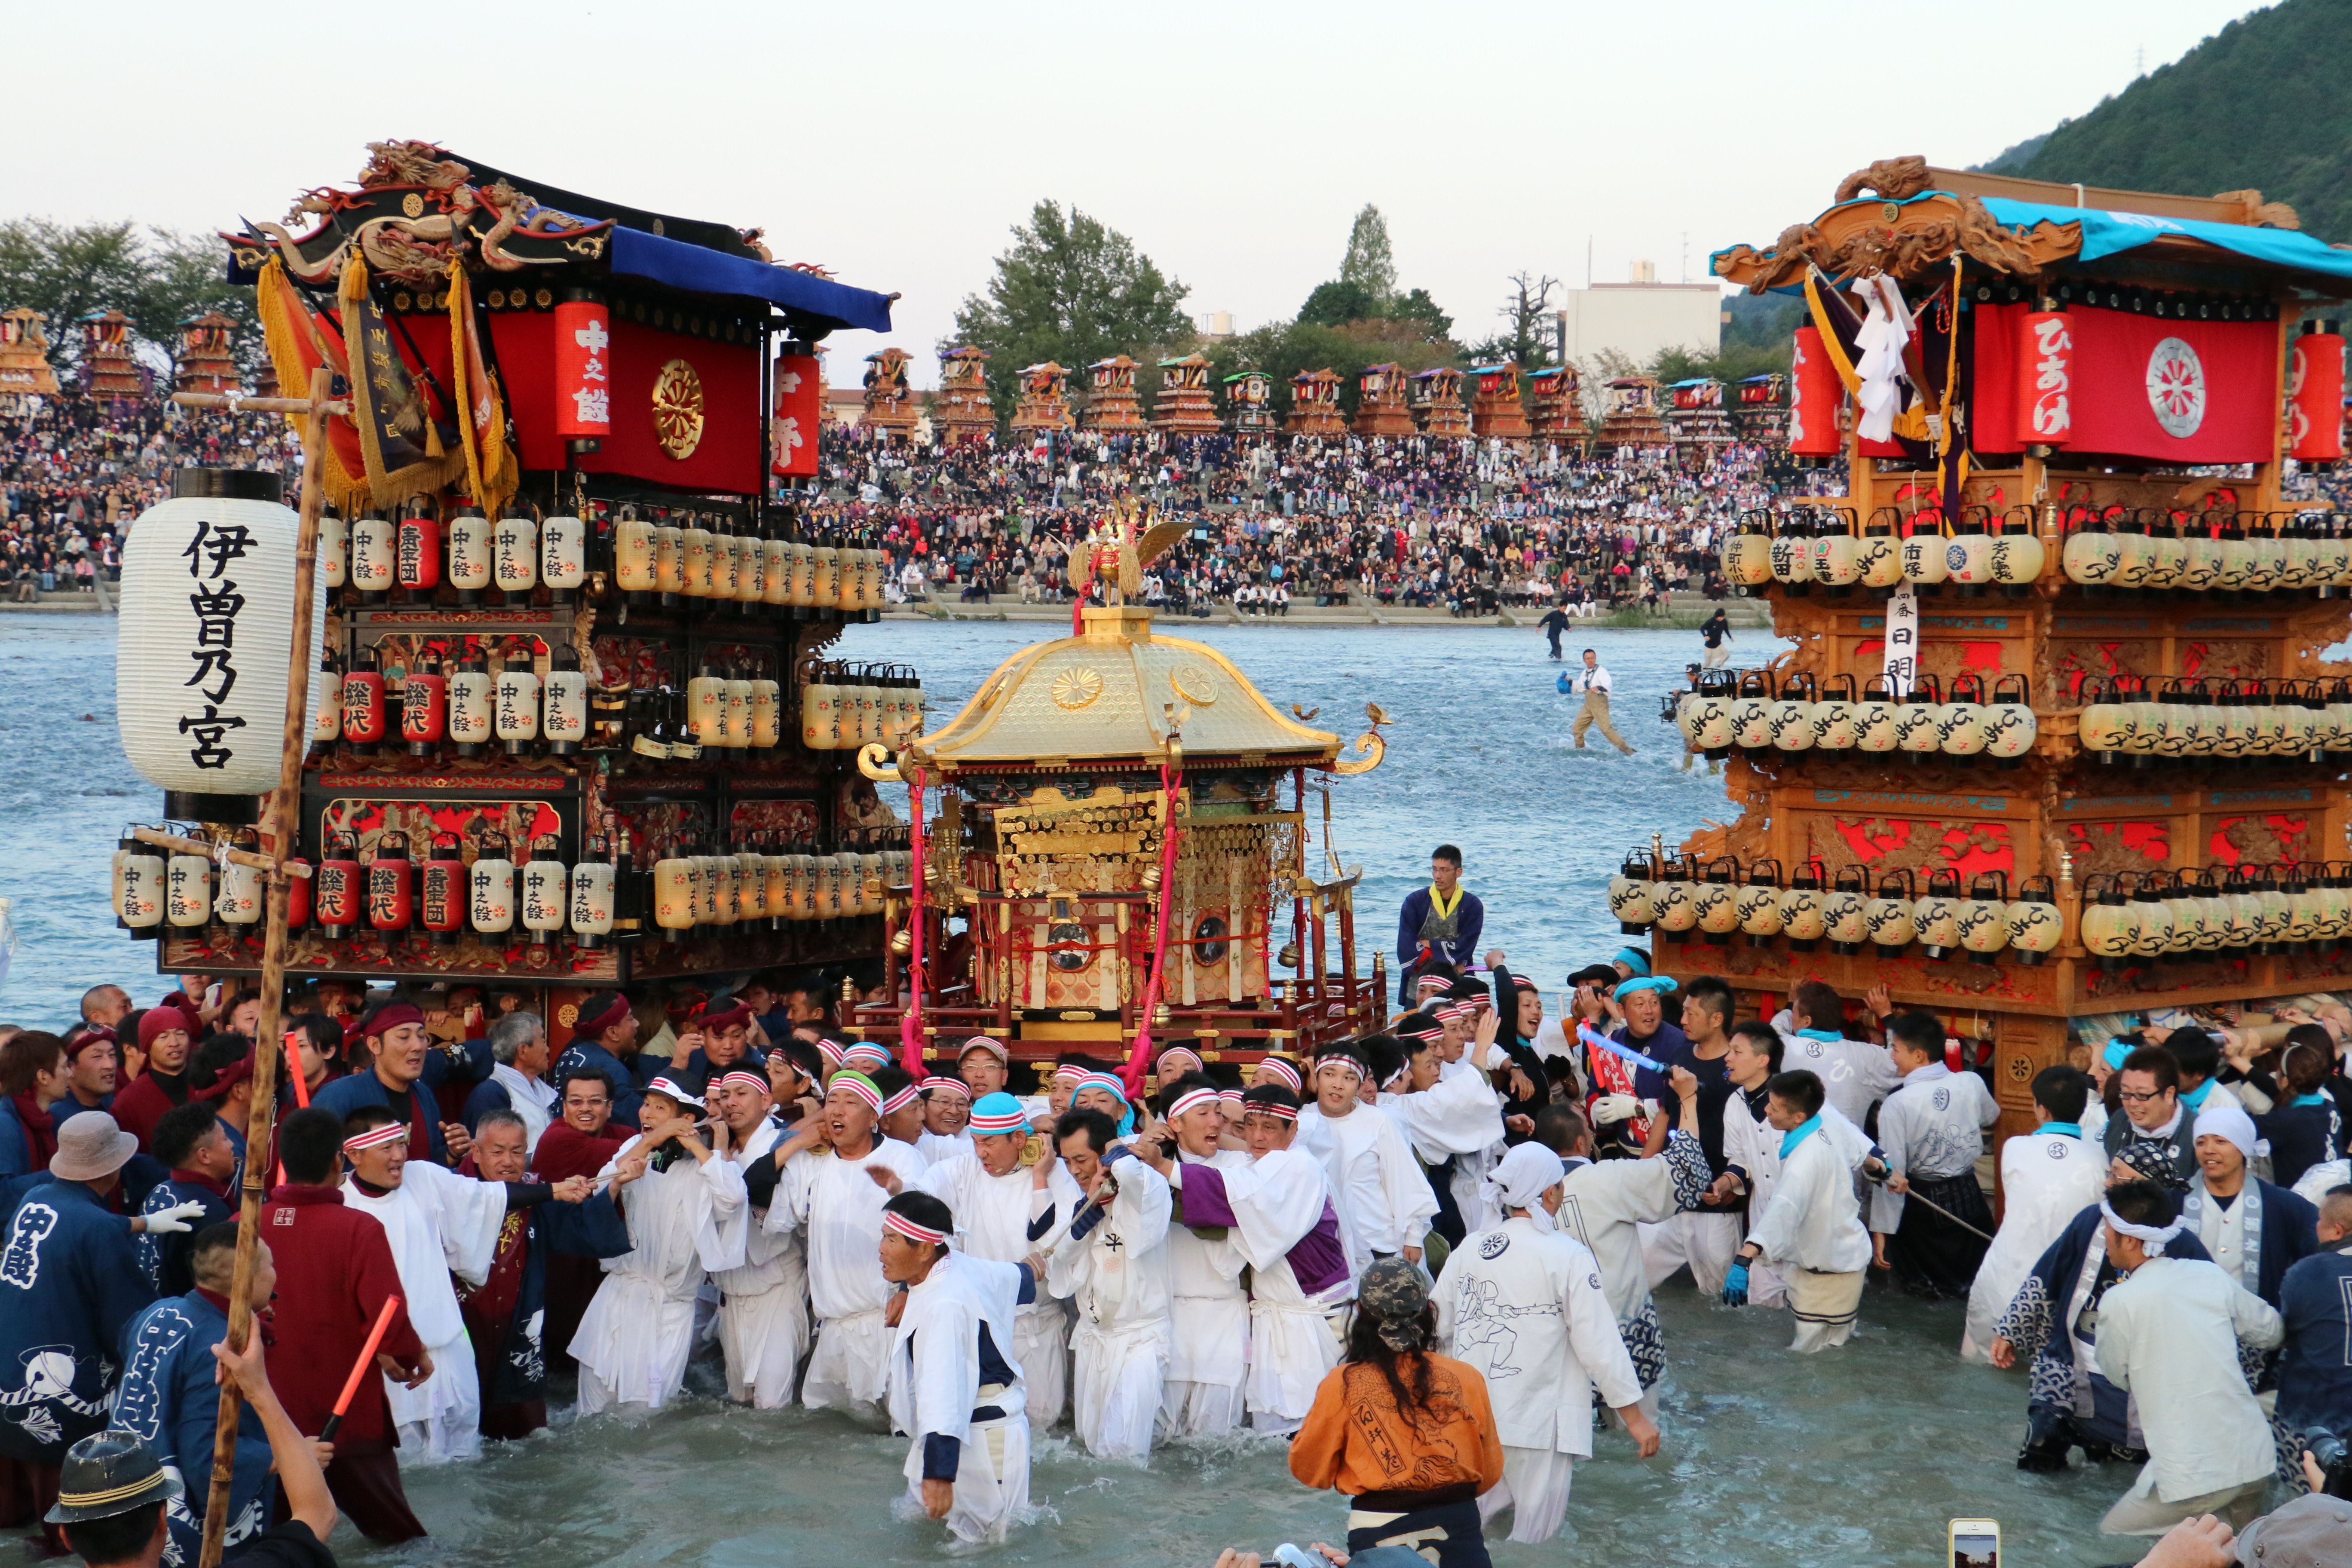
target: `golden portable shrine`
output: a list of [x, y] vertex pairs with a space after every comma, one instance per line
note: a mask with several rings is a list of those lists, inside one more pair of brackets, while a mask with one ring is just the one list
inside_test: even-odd
[[[889, 892], [890, 969], [884, 991], [902, 1000], [857, 1009], [861, 1035], [913, 1032], [923, 1052], [951, 1061], [965, 1037], [982, 1032], [1007, 1040], [1015, 1058], [1047, 1060], [1070, 1049], [1142, 1059], [1151, 1039], [1192, 1045], [1206, 1060], [1244, 1061], [1378, 1028], [1386, 982], [1379, 955], [1369, 978], [1356, 973], [1354, 898], [1360, 871], [1342, 868], [1329, 838], [1329, 777], [1370, 772], [1384, 755], [1380, 710], [1349, 753], [1339, 737], [1278, 713], [1235, 665], [1208, 646], [1156, 634], [1151, 611], [1134, 602], [1144, 568], [1188, 527], [1129, 510], [1108, 517], [1075, 557], [1079, 584], [1099, 579], [1107, 603], [1078, 610], [1072, 636], [1027, 647], [1003, 663], [945, 725], [863, 750], [859, 764], [869, 779], [907, 784], [915, 805], [920, 875]], [[1308, 803], [1320, 797], [1323, 847], [1315, 854]], [[940, 809], [925, 823], [926, 790], [936, 791]]]
[[1786, 411], [1790, 451], [1843, 482], [1745, 520], [1721, 554], [1727, 581], [1770, 602], [1776, 632], [1797, 646], [1766, 668], [1713, 673], [1678, 709], [1688, 743], [1721, 757], [1739, 819], [1695, 833], [1673, 858], [1637, 848], [1610, 889], [1623, 929], [1654, 931], [1662, 973], [1724, 974], [1767, 1016], [1796, 979], [1822, 977], [1850, 997], [1884, 984], [1897, 1003], [1934, 1010], [1992, 1078], [2006, 1134], [2030, 1129], [2032, 1074], [2064, 1058], [2082, 1020], [2175, 1008], [2262, 1014], [2266, 1000], [2352, 987], [2351, 680], [2322, 654], [2352, 629], [2352, 520], [2313, 493], [2310, 474], [2342, 457], [2343, 342], [2329, 314], [2352, 279], [2352, 256], [2294, 230], [2294, 215], [2250, 192], [2195, 199], [2045, 184], [1934, 168], [1913, 157], [1856, 172], [1827, 211], [1760, 252], [1742, 246], [1715, 258], [1720, 277], [1805, 298]]
[[[904, 826], [851, 764], [860, 746], [919, 724], [920, 690], [910, 669], [827, 661], [845, 625], [879, 618], [881, 552], [811, 530], [791, 502], [789, 482], [813, 474], [822, 381], [814, 343], [837, 329], [887, 330], [890, 299], [771, 261], [758, 234], [559, 191], [412, 141], [374, 144], [355, 189], [305, 192], [288, 227], [257, 223], [226, 237], [232, 277], [254, 287], [280, 384], [324, 391], [280, 405], [307, 437], [302, 519], [278, 501], [277, 475], [195, 470], [131, 532], [122, 573], [120, 670], [123, 745], [178, 826], [127, 833], [114, 863], [117, 919], [172, 973], [264, 972], [263, 872], [286, 857], [285, 976], [524, 991], [559, 1030], [585, 988], [784, 965], [880, 964], [882, 885], [903, 879]], [[285, 721], [288, 767], [279, 766], [280, 706], [307, 682], [309, 721]], [[257, 805], [280, 789], [295, 821]]]

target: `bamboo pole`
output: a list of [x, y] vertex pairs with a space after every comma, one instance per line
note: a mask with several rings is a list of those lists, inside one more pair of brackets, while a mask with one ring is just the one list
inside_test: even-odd
[[172, 395], [171, 401], [181, 405], [224, 409], [232, 413], [246, 412], [310, 416], [316, 413], [348, 415], [351, 407], [347, 401], [329, 399], [243, 396], [236, 395], [205, 394], [182, 392]]
[[[149, 845], [211, 858], [223, 853], [220, 845], [143, 826], [133, 828], [131, 837]], [[281, 870], [295, 877], [309, 879], [313, 869], [305, 864], [286, 864], [277, 858], [231, 847], [226, 851], [229, 862], [272, 873]]]
[[[293, 617], [280, 776], [272, 798], [270, 820], [278, 856], [289, 857], [296, 841], [302, 763], [308, 745], [310, 717], [308, 707], [314, 563], [321, 502], [321, 468], [332, 374], [323, 367], [313, 369], [309, 400], [245, 400], [248, 408], [267, 403], [292, 405], [274, 411], [307, 414], [295, 563]], [[241, 1353], [251, 1330], [250, 1289], [256, 1258], [258, 1216], [270, 1162], [286, 959], [289, 885], [283, 866], [273, 866], [267, 877], [264, 952], [244, 1177], [226, 1343]], [[242, 1401], [234, 1379], [222, 1382], [199, 1568], [218, 1568], [223, 1552]], [[184, 402], [203, 395], [181, 395]]]

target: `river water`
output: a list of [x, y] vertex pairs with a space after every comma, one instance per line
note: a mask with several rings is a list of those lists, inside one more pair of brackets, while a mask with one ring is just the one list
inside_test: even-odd
[[[1872, 1289], [1853, 1344], [1802, 1363], [1786, 1356], [1787, 1316], [1702, 1303], [1685, 1280], [1660, 1292], [1669, 1357], [1662, 1455], [1643, 1463], [1613, 1434], [1579, 1470], [1563, 1536], [1541, 1549], [1494, 1544], [1502, 1568], [1564, 1562], [1692, 1568], [1942, 1564], [1948, 1517], [1997, 1517], [2015, 1562], [2073, 1568], [2134, 1558], [2128, 1542], [2096, 1538], [2096, 1519], [2132, 1478], [2120, 1467], [2039, 1478], [2014, 1469], [2025, 1380], [1958, 1363], [1959, 1306], [1925, 1307]], [[1363, 866], [1364, 950], [1394, 935], [1386, 913], [1426, 876], [1429, 847], [1454, 841], [1487, 910], [1486, 942], [1551, 990], [1570, 970], [1618, 946], [1600, 889], [1626, 847], [1730, 814], [1718, 780], [1682, 772], [1679, 739], [1655, 718], [1658, 699], [1698, 650], [1694, 634], [1597, 631], [1588, 636], [1616, 679], [1616, 723], [1638, 755], [1569, 744], [1573, 700], [1558, 695], [1539, 633], [1471, 627], [1330, 629], [1183, 622], [1166, 628], [1224, 652], [1279, 706], [1320, 710], [1315, 724], [1353, 738], [1371, 700], [1394, 719], [1382, 767], [1334, 786], [1334, 842], [1343, 864]], [[906, 1446], [835, 1416], [725, 1407], [710, 1367], [697, 1363], [687, 1401], [656, 1415], [572, 1424], [475, 1466], [410, 1471], [406, 1486], [432, 1540], [383, 1550], [342, 1531], [338, 1553], [355, 1564], [509, 1563], [530, 1568], [607, 1564], [929, 1563], [944, 1554], [939, 1527], [892, 1517]], [[154, 818], [159, 799], [128, 767], [113, 735], [111, 619], [0, 616], [0, 897], [11, 898], [21, 945], [0, 992], [0, 1020], [56, 1027], [88, 984], [114, 980], [146, 1004], [161, 993], [149, 955], [116, 933], [106, 903], [106, 860], [123, 821]], [[1280, 1445], [1244, 1437], [1158, 1452], [1146, 1468], [1097, 1463], [1057, 1435], [1039, 1438], [1032, 1489], [1041, 1517], [985, 1561], [1045, 1564], [1108, 1559], [1145, 1568], [1209, 1568], [1222, 1547], [1343, 1537], [1342, 1505], [1288, 1479]], [[1039, 624], [892, 624], [850, 629], [840, 657], [915, 662], [934, 701], [952, 711], [1004, 657], [1054, 630]]]

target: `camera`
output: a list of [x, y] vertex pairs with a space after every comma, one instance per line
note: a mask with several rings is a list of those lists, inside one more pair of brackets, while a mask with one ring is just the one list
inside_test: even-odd
[[2301, 1450], [2308, 1453], [2322, 1471], [2324, 1495], [2340, 1499], [2352, 1499], [2352, 1444], [2325, 1427], [2314, 1426], [2305, 1429], [2299, 1437]]
[[1659, 700], [1659, 719], [1661, 722], [1671, 725], [1678, 723], [1678, 710], [1682, 699], [1691, 694], [1688, 689], [1678, 689], [1661, 693]]

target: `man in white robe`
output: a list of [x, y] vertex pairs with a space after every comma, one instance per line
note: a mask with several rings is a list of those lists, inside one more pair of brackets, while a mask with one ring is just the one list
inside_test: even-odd
[[1378, 1256], [1402, 1256], [1410, 1262], [1421, 1262], [1422, 1243], [1439, 1207], [1425, 1175], [1398, 1123], [1362, 1102], [1361, 1091], [1371, 1071], [1368, 1057], [1351, 1043], [1327, 1047], [1316, 1059], [1314, 1102], [1301, 1107], [1297, 1133], [1297, 1146], [1318, 1158], [1339, 1209], [1351, 1272], [1358, 1275]]
[[636, 1182], [623, 1205], [633, 1250], [602, 1261], [604, 1275], [568, 1349], [579, 1364], [579, 1413], [590, 1416], [615, 1404], [661, 1407], [681, 1389], [695, 1331], [697, 1296], [710, 1275], [740, 1267], [746, 1255], [749, 1205], [742, 1170], [726, 1157], [724, 1125], [712, 1127], [709, 1144], [697, 1132], [700, 1100], [667, 1075], [657, 1075], [644, 1091], [639, 1134], [616, 1151], [598, 1175], [618, 1186]]
[[1297, 1097], [1280, 1084], [1261, 1084], [1244, 1091], [1243, 1133], [1249, 1148], [1247, 1164], [1171, 1163], [1162, 1144], [1150, 1142], [1143, 1152], [1177, 1189], [1179, 1222], [1188, 1226], [1225, 1226], [1232, 1244], [1251, 1268], [1250, 1355], [1244, 1398], [1253, 1431], [1291, 1433], [1303, 1422], [1323, 1377], [1339, 1363], [1341, 1344], [1332, 1320], [1352, 1300], [1353, 1281], [1320, 1163], [1292, 1145], [1298, 1111]]
[[808, 1345], [807, 1275], [801, 1236], [796, 1228], [772, 1228], [769, 1224], [782, 1175], [772, 1155], [783, 1131], [771, 1117], [771, 1081], [764, 1068], [740, 1062], [722, 1070], [711, 1086], [727, 1129], [730, 1161], [742, 1173], [749, 1209], [743, 1261], [737, 1267], [713, 1272], [712, 1280], [721, 1293], [717, 1320], [730, 1399], [765, 1410], [791, 1404], [797, 1366]]
[[1553, 1228], [1565, 1197], [1562, 1160], [1538, 1142], [1511, 1149], [1497, 1167], [1495, 1179], [1506, 1215], [1501, 1226], [1471, 1236], [1451, 1253], [1434, 1291], [1440, 1349], [1478, 1369], [1486, 1381], [1504, 1452], [1503, 1481], [1478, 1498], [1482, 1519], [1490, 1521], [1507, 1507], [1515, 1510], [1511, 1541], [1538, 1544], [1557, 1533], [1568, 1500], [1573, 1459], [1591, 1457], [1592, 1391], [1619, 1414], [1645, 1459], [1658, 1452], [1660, 1438], [1593, 1255], [1572, 1237]]
[[1086, 1200], [1048, 1258], [1048, 1285], [1054, 1294], [1075, 1302], [1073, 1421], [1080, 1444], [1097, 1457], [1141, 1459], [1150, 1454], [1169, 1359], [1171, 1331], [1167, 1242], [1171, 1196], [1165, 1178], [1118, 1141], [1116, 1123], [1103, 1111], [1076, 1106], [1058, 1120], [1055, 1136], [1062, 1160]]
[[[1891, 1015], [1886, 1023], [1892, 1058], [1905, 1079], [1881, 1106], [1877, 1141], [1895, 1175], [1873, 1194], [1869, 1220], [1877, 1261], [1906, 1292], [1937, 1300], [1966, 1296], [1990, 1244], [1978, 1233], [1993, 1231], [1993, 1216], [1976, 1176], [1976, 1163], [1984, 1153], [1984, 1133], [1997, 1123], [2000, 1111], [1981, 1078], [1973, 1072], [1954, 1072], [1944, 1060], [1945, 1034], [1941, 1020], [1921, 1011], [1908, 1010]], [[1923, 1202], [1908, 1201], [1915, 1189]]]
[[1787, 1040], [1782, 1070], [1811, 1070], [1822, 1081], [1827, 1102], [1856, 1127], [1867, 1127], [1869, 1108], [1898, 1088], [1902, 1077], [1886, 1047], [1843, 1036], [1843, 1005], [1834, 988], [1821, 981], [1804, 981], [1793, 988], [1791, 1005], [1771, 1020]]
[[[1769, 1121], [1782, 1134], [1780, 1177], [1760, 1217], [1751, 1214], [1751, 1228], [1727, 1279], [1723, 1299], [1729, 1305], [1747, 1304], [1748, 1264], [1759, 1257], [1779, 1268], [1797, 1326], [1790, 1350], [1808, 1354], [1843, 1344], [1852, 1336], [1872, 1246], [1853, 1190], [1853, 1171], [1824, 1124], [1825, 1090], [1820, 1078], [1808, 1070], [1779, 1073], [1769, 1083]], [[1874, 1175], [1884, 1165], [1873, 1159]]]
[[1675, 1067], [1670, 1080], [1679, 1103], [1679, 1125], [1668, 1131], [1662, 1152], [1650, 1158], [1592, 1160], [1593, 1140], [1579, 1109], [1571, 1104], [1549, 1105], [1537, 1114], [1535, 1139], [1565, 1162], [1563, 1201], [1558, 1211], [1558, 1226], [1592, 1253], [1622, 1339], [1639, 1377], [1644, 1411], [1655, 1416], [1655, 1385], [1664, 1371], [1663, 1341], [1642, 1244], [1642, 1228], [1696, 1209], [1712, 1178], [1697, 1133], [1700, 1107], [1696, 1079], [1687, 1068]]
[[[1245, 1263], [1227, 1227], [1171, 1223], [1167, 1243], [1171, 1303], [1171, 1352], [1161, 1402], [1161, 1430], [1169, 1437], [1213, 1436], [1238, 1429], [1245, 1415], [1244, 1390], [1248, 1370], [1249, 1300], [1240, 1280]], [[1205, 1074], [1197, 1071], [1172, 1081], [1165, 1089], [1164, 1126], [1178, 1141], [1174, 1160], [1184, 1165], [1202, 1163], [1231, 1169], [1248, 1166], [1247, 1152], [1220, 1146], [1226, 1124], [1217, 1086]], [[1155, 1155], [1165, 1155], [1164, 1141], [1139, 1142], [1138, 1151], [1165, 1174], [1172, 1169]], [[1416, 1166], [1413, 1174], [1425, 1196], [1429, 1187]]]
[[[912, 1188], [937, 1196], [954, 1216], [955, 1234], [964, 1255], [1007, 1264], [1036, 1262], [1034, 1273], [1076, 1215], [1085, 1197], [1050, 1151], [1025, 1171], [1020, 1163], [1028, 1135], [1025, 1111], [1014, 1096], [997, 1090], [971, 1107], [968, 1151], [940, 1159], [918, 1176]], [[1022, 1370], [1030, 1426], [1049, 1426], [1059, 1418], [1068, 1397], [1067, 1315], [1063, 1303], [1041, 1290], [1021, 1305], [1012, 1322], [1009, 1353]], [[894, 1197], [903, 1186], [896, 1173], [877, 1165], [870, 1173]]]
[[[1483, 1177], [1490, 1151], [1500, 1149], [1505, 1137], [1500, 1100], [1476, 1063], [1492, 1058], [1497, 1067], [1509, 1058], [1488, 1040], [1476, 1047], [1476, 1058], [1445, 1062], [1443, 1030], [1429, 1015], [1416, 1015], [1395, 1026], [1395, 1036], [1408, 1056], [1408, 1077], [1396, 1094], [1383, 1094], [1381, 1106], [1400, 1121], [1433, 1187], [1443, 1183], [1436, 1229], [1455, 1238], [1481, 1226]], [[1465, 1180], [1475, 1168], [1478, 1177]]]
[[[409, 1318], [433, 1360], [434, 1373], [415, 1388], [387, 1377], [386, 1388], [403, 1454], [413, 1466], [478, 1456], [480, 1450], [480, 1392], [471, 1346], [451, 1277], [453, 1271], [475, 1286], [486, 1279], [508, 1205], [507, 1184], [458, 1176], [427, 1160], [409, 1160], [409, 1131], [381, 1106], [362, 1106], [345, 1119], [345, 1153], [352, 1168], [341, 1185], [345, 1205], [371, 1214], [382, 1224], [402, 1283]], [[585, 1196], [584, 1184], [578, 1184], [573, 1201]]]
[[2133, 1180], [2109, 1189], [2103, 1206], [2106, 1254], [2125, 1277], [2101, 1300], [2097, 1335], [2099, 1365], [2106, 1378], [2132, 1396], [2149, 1456], [2135, 1484], [2101, 1521], [2103, 1532], [2131, 1535], [2159, 1535], [2184, 1519], [2214, 1512], [2242, 1531], [2261, 1510], [2276, 1460], [2272, 1425], [2248, 1386], [2240, 1356], [2240, 1344], [2268, 1348], [2281, 1343], [2284, 1325], [2276, 1311], [2210, 1261], [2163, 1256], [2165, 1245], [2182, 1230], [2167, 1193], [2154, 1183]]
[[772, 1156], [785, 1175], [765, 1224], [772, 1230], [801, 1229], [804, 1236], [808, 1280], [816, 1323], [814, 1349], [803, 1381], [802, 1402], [809, 1409], [850, 1408], [866, 1416], [877, 1413], [887, 1394], [893, 1331], [884, 1317], [891, 1289], [881, 1275], [877, 1249], [887, 1193], [868, 1173], [878, 1165], [909, 1184], [928, 1167], [913, 1145], [887, 1138], [879, 1131], [885, 1097], [871, 1077], [845, 1067], [829, 1081], [821, 1113], [777, 1146]]
[[969, 1086], [959, 1077], [930, 1076], [917, 1086], [922, 1100], [924, 1131], [916, 1139], [916, 1146], [929, 1163], [973, 1152], [973, 1140], [968, 1126], [974, 1098]]
[[[1780, 1069], [1782, 1036], [1769, 1025], [1753, 1019], [1733, 1026], [1726, 1072], [1734, 1090], [1722, 1108], [1725, 1169], [1717, 1173], [1712, 1189], [1720, 1204], [1746, 1198], [1743, 1229], [1749, 1234], [1767, 1210], [1781, 1173], [1780, 1149], [1785, 1135], [1769, 1121], [1769, 1084]], [[1822, 1129], [1852, 1169], [1858, 1169], [1873, 1152], [1867, 1136], [1826, 1102], [1822, 1112]], [[1778, 1308], [1787, 1304], [1785, 1285], [1778, 1267], [1759, 1256], [1748, 1262], [1748, 1302], [1759, 1307]]]
[[2086, 1074], [2062, 1064], [2042, 1069], [2032, 1080], [2032, 1090], [2039, 1125], [2032, 1134], [2010, 1138], [2002, 1146], [2000, 1160], [2003, 1211], [1998, 1229], [1971, 1285], [1960, 1352], [1964, 1359], [1990, 1363], [1996, 1321], [2013, 1300], [2040, 1258], [2080, 1212], [2097, 1202], [2106, 1184], [2108, 1162], [2101, 1144], [2085, 1138], [2080, 1123], [2091, 1084]]
[[905, 1467], [910, 1510], [944, 1521], [960, 1542], [1003, 1542], [1011, 1523], [1028, 1507], [1030, 1433], [1021, 1365], [1004, 1353], [1018, 1304], [1034, 1297], [1036, 1281], [1029, 1266], [975, 1258], [948, 1245], [957, 1220], [946, 1205], [928, 1193], [910, 1192], [887, 1199], [877, 1251], [884, 1278], [906, 1292], [893, 1337], [888, 1399], [892, 1426], [911, 1438]]

